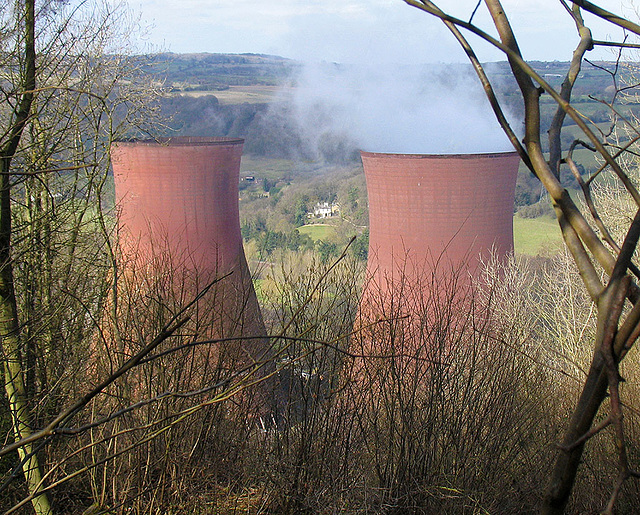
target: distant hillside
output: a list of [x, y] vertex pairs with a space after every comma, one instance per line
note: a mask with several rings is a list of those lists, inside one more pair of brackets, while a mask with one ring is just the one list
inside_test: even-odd
[[[278, 56], [255, 54], [169, 54], [148, 57], [149, 72], [165, 83], [170, 93], [162, 100], [162, 111], [169, 119], [169, 134], [180, 134], [245, 137], [245, 152], [254, 155], [283, 158], [323, 159], [336, 163], [343, 163], [357, 158], [356, 149], [344, 134], [325, 133], [315, 142], [306, 141], [298, 119], [287, 102], [288, 97], [279, 86], [288, 84], [287, 94], [295, 92], [295, 81], [291, 81], [302, 68], [302, 63]], [[628, 74], [632, 63], [621, 63], [618, 76], [613, 76], [617, 65], [612, 62], [586, 63], [583, 66], [573, 97], [574, 105], [585, 118], [605, 133], [609, 132], [611, 124], [610, 111], [606, 104], [611, 101], [615, 92], [615, 80], [618, 85], [624, 84], [622, 76]], [[484, 64], [503, 104], [516, 120], [523, 115], [522, 97], [505, 61]], [[543, 79], [558, 89], [569, 67], [569, 62], [531, 62]], [[549, 95], [543, 94], [541, 101], [541, 123], [544, 131], [549, 126], [557, 106]], [[620, 114], [640, 116], [640, 103], [634, 96], [626, 96], [618, 106]], [[573, 120], [566, 118], [562, 144], [565, 149], [580, 135]], [[586, 171], [598, 165], [590, 159], [591, 153], [579, 148]], [[471, 66], [464, 64], [450, 65], [457, 75], [472, 74]], [[426, 71], [437, 66], [444, 74], [450, 66], [415, 64]], [[271, 109], [270, 105], [277, 98], [279, 105], [278, 109]], [[528, 197], [520, 200], [524, 205], [534, 199]], [[318, 105], [318, 117], [322, 114]], [[345, 69], [350, 65], [339, 65]]]
[[[200, 53], [186, 54], [163, 53], [149, 57], [149, 72], [163, 80], [173, 92], [214, 91], [226, 90], [231, 86], [278, 86], [302, 68], [302, 63], [294, 60], [278, 56], [252, 53], [237, 54]], [[581, 73], [581, 79], [574, 90], [574, 98], [586, 95], [601, 96], [613, 85], [611, 72], [615, 71], [615, 63], [611, 62], [584, 63]], [[559, 87], [569, 67], [569, 62], [547, 62], [535, 61], [530, 64], [552, 85]], [[507, 62], [486, 63], [489, 75], [496, 79], [503, 93], [508, 95], [516, 93], [517, 86], [511, 75]], [[465, 68], [471, 65], [455, 64], [455, 68]], [[416, 66], [427, 68], [432, 66], [416, 63]]]
[[207, 53], [183, 54], [163, 53], [149, 58], [150, 73], [164, 79], [165, 83], [175, 92], [206, 91], [218, 91], [226, 89], [231, 86], [277, 85], [301, 66], [298, 62], [283, 57], [260, 54], [211, 54]]

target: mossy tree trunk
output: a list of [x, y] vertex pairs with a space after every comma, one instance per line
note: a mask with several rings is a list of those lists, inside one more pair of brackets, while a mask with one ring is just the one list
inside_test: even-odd
[[[0, 332], [4, 361], [3, 373], [5, 390], [9, 406], [15, 441], [22, 440], [31, 434], [29, 405], [25, 380], [25, 371], [21, 347], [20, 328], [14, 285], [12, 246], [12, 213], [11, 192], [13, 172], [12, 165], [24, 131], [30, 117], [36, 86], [35, 13], [35, 0], [25, 0], [16, 4], [16, 14], [20, 20], [23, 42], [19, 62], [22, 63], [20, 92], [11, 116], [7, 139], [0, 150], [1, 167], [0, 212]], [[39, 493], [42, 488], [42, 476], [38, 459], [31, 445], [27, 444], [18, 449], [26, 484], [35, 512], [39, 515], [52, 513], [51, 506], [45, 493]]]

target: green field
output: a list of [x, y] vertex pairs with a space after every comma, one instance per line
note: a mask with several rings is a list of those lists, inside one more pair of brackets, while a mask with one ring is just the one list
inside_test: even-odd
[[514, 218], [514, 236], [515, 252], [518, 254], [533, 255], [532, 256], [542, 253], [556, 253], [561, 247], [562, 243], [562, 239], [557, 221], [554, 218], [545, 216], [533, 219], [526, 219], [516, 215]]
[[258, 104], [267, 103], [272, 100], [272, 96], [268, 92], [258, 91], [247, 91], [245, 87], [231, 87], [225, 90], [213, 90], [195, 91], [183, 92], [177, 93], [181, 96], [196, 98], [213, 95], [217, 98], [219, 103], [225, 105], [234, 105], [247, 103], [250, 104]]
[[192, 91], [177, 93], [183, 96], [195, 97], [195, 98], [208, 95], [214, 95], [218, 100], [220, 104], [229, 105], [234, 105], [246, 103], [253, 104], [265, 104], [273, 101], [278, 98], [289, 98], [286, 96], [291, 94], [291, 88], [283, 86], [259, 85], [250, 85], [246, 86], [229, 86], [228, 88], [220, 90]]
[[[543, 253], [549, 254], [558, 252], [562, 245], [562, 239], [557, 222], [554, 218], [545, 216], [533, 219], [526, 219], [516, 215], [514, 218], [514, 243], [516, 253], [534, 256]], [[315, 241], [319, 240], [328, 241], [335, 240], [336, 234], [336, 230], [334, 226], [326, 224], [311, 224], [297, 228], [301, 234], [307, 234]]]
[[240, 176], [249, 175], [253, 175], [259, 180], [266, 178], [272, 180], [276, 180], [288, 177], [288, 178], [297, 177], [306, 173], [306, 177], [315, 172], [322, 173], [325, 166], [322, 162], [304, 161], [298, 161], [290, 159], [282, 159], [257, 156], [246, 154], [242, 156]]
[[298, 230], [301, 234], [306, 234], [310, 236], [314, 241], [321, 240], [326, 241], [330, 240], [334, 240], [336, 236], [336, 230], [334, 226], [326, 224], [312, 224], [299, 227]]

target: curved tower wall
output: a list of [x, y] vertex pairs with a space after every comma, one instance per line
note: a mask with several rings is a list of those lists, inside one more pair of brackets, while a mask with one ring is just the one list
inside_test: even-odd
[[499, 258], [513, 252], [513, 211], [516, 177], [520, 159], [516, 152], [483, 154], [434, 155], [388, 154], [361, 152], [368, 190], [370, 227], [370, 245], [367, 269], [369, 277], [381, 287], [387, 282], [401, 274], [410, 281], [431, 271], [446, 272], [459, 269], [473, 274], [482, 258], [493, 250]]
[[117, 142], [112, 147], [112, 160], [116, 190], [116, 200], [119, 211], [120, 242], [126, 252], [134, 252], [142, 256], [168, 251], [174, 265], [219, 272], [233, 267], [238, 259], [244, 260], [240, 230], [238, 206], [238, 184], [243, 139], [201, 138], [173, 138], [159, 141]]
[[266, 331], [242, 246], [238, 206], [238, 183], [243, 139], [189, 137], [150, 141], [123, 141], [112, 144], [111, 155], [119, 220], [119, 242], [122, 255], [121, 267], [134, 288], [148, 288], [151, 283], [164, 303], [178, 309], [191, 300], [214, 278], [223, 278], [199, 301], [197, 334], [199, 338], [222, 338], [253, 337], [200, 350], [208, 364], [225, 358], [230, 367], [238, 367], [269, 356], [268, 341], [265, 337]]

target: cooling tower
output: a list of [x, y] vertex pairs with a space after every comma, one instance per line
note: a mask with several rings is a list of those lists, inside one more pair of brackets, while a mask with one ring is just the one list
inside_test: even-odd
[[192, 137], [150, 141], [116, 142], [111, 149], [116, 191], [116, 200], [119, 211], [120, 243], [126, 251], [134, 251], [144, 259], [153, 254], [168, 252], [174, 265], [191, 267], [210, 272], [226, 271], [244, 262], [238, 210], [238, 179], [243, 143], [242, 139], [196, 138]]
[[[231, 340], [216, 346], [199, 346], [198, 366], [189, 365], [191, 369], [221, 367], [233, 371], [269, 356], [265, 328], [243, 250], [238, 211], [238, 184], [243, 139], [201, 138], [190, 137], [148, 141], [125, 141], [112, 144], [111, 154], [119, 219], [119, 241], [123, 256], [121, 266], [125, 277], [135, 286], [127, 291], [154, 287], [154, 291], [139, 297], [150, 306], [145, 316], [152, 316], [156, 305], [168, 306], [173, 313], [196, 296], [206, 284], [217, 278], [222, 278], [199, 302], [192, 332], [199, 340], [225, 338]], [[227, 361], [220, 366], [222, 353]], [[262, 370], [272, 370], [272, 364]]]
[[513, 251], [513, 211], [516, 176], [520, 158], [516, 152], [500, 153], [436, 155], [394, 154], [361, 152], [368, 190], [370, 226], [370, 248], [367, 269], [371, 281], [380, 289], [402, 277], [408, 284], [422, 279], [434, 272], [440, 275], [455, 272], [466, 278], [475, 272], [480, 262], [492, 252], [499, 257], [504, 257]]

